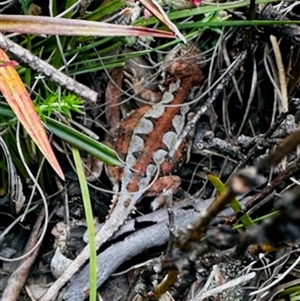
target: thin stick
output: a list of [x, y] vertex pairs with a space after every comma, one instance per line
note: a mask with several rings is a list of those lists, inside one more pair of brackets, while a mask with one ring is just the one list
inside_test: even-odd
[[4, 35], [0, 33], [0, 47], [10, 55], [14, 56], [18, 62], [22, 63], [28, 66], [34, 70], [47, 77], [54, 82], [60, 86], [65, 88], [88, 102], [96, 102], [98, 93], [68, 76], [59, 71], [49, 64], [44, 61], [40, 59], [24, 48], [13, 42]]

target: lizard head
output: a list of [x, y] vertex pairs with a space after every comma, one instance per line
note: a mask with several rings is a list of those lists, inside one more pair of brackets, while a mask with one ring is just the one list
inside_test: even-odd
[[182, 45], [178, 44], [172, 49], [166, 57], [164, 63], [161, 67], [162, 71], [163, 81], [161, 82], [166, 82], [170, 81], [175, 78], [190, 77], [194, 85], [199, 85], [204, 81], [204, 76], [202, 70], [204, 63], [205, 57], [201, 53], [199, 49], [191, 43], [186, 44], [188, 45]]

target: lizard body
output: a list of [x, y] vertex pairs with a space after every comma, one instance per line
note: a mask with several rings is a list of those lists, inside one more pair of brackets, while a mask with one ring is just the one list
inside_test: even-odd
[[[122, 121], [115, 144], [115, 148], [120, 157], [125, 161], [125, 166], [121, 171], [118, 167], [116, 174], [122, 178], [116, 179], [116, 183], [120, 180], [121, 188], [117, 196], [117, 201], [110, 215], [96, 235], [95, 239], [97, 249], [110, 238], [125, 222], [138, 202], [142, 197], [153, 179], [159, 165], [162, 175], [169, 175], [176, 167], [182, 157], [184, 146], [183, 142], [174, 149], [178, 136], [184, 127], [186, 114], [188, 109], [186, 106], [180, 106], [188, 97], [191, 89], [202, 84], [204, 77], [199, 64], [199, 51], [193, 46], [185, 50], [180, 45], [172, 51], [166, 58], [164, 72], [163, 89], [160, 102], [156, 104], [143, 106], [139, 108]], [[57, 290], [65, 284], [89, 258], [89, 246], [86, 246], [64, 273], [49, 289], [40, 301], [51, 301]], [[69, 295], [65, 296], [65, 300], [76, 300], [74, 296]], [[88, 283], [85, 289], [84, 294], [88, 294]]]

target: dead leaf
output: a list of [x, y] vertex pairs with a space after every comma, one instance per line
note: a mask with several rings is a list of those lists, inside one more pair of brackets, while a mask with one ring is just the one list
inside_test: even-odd
[[64, 175], [52, 149], [45, 130], [39, 117], [35, 110], [31, 99], [15, 68], [10, 65], [10, 60], [4, 51], [0, 49], [0, 61], [5, 64], [6, 67], [0, 66], [0, 89], [4, 97], [27, 132], [56, 172], [64, 180]]

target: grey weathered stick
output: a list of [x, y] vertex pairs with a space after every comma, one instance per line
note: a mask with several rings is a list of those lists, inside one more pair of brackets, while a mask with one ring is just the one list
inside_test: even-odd
[[10, 55], [14, 56], [17, 61], [28, 66], [34, 70], [45, 76], [60, 86], [65, 88], [85, 100], [89, 102], [96, 102], [97, 98], [97, 92], [78, 82], [70, 77], [59, 71], [49, 64], [42, 60], [37, 57], [27, 50], [17, 44], [13, 42], [4, 35], [0, 33], [0, 47]]
[[[98, 255], [97, 260], [98, 271], [97, 280], [97, 285], [99, 288], [119, 266], [132, 258], [150, 248], [160, 246], [166, 243], [169, 239], [168, 218], [168, 214], [166, 209], [161, 209], [146, 215], [138, 217], [134, 220], [129, 220], [127, 224], [124, 224], [120, 230], [114, 234], [114, 238], [123, 235], [129, 231], [134, 233], [128, 236], [122, 241], [115, 244], [108, 248]], [[186, 227], [198, 218], [200, 212], [205, 210], [213, 200], [214, 199], [199, 200], [192, 202], [185, 202], [174, 206], [173, 210], [176, 229], [182, 229]], [[86, 296], [85, 292], [88, 292], [89, 286], [89, 267], [87, 264], [83, 270], [71, 279], [71, 283], [64, 296], [66, 301], [83, 301]], [[142, 223], [156, 223], [151, 226], [145, 228], [138, 231], [135, 229]], [[231, 210], [229, 207], [220, 213], [224, 216], [230, 215]], [[244, 199], [243, 203], [248, 200]]]
[[[113, 245], [100, 254], [97, 258], [98, 273], [97, 278], [97, 287], [101, 286], [108, 277], [123, 263], [129, 260], [133, 257], [152, 247], [160, 246], [167, 242], [169, 236], [169, 232], [167, 222], [163, 222], [138, 231], [126, 238], [122, 241]], [[82, 271], [71, 279], [71, 284], [63, 298], [67, 301], [83, 301], [87, 296], [86, 294], [89, 290], [89, 265], [86, 265]], [[191, 220], [196, 220], [197, 214], [194, 210], [193, 212], [189, 212], [177, 220], [176, 227], [187, 226]]]
[[[135, 232], [127, 237], [122, 241], [113, 245], [98, 255], [97, 260], [98, 271], [97, 280], [97, 285], [99, 288], [119, 266], [133, 257], [143, 252], [148, 248], [160, 246], [166, 243], [169, 237], [168, 222], [168, 217], [166, 209], [162, 209], [143, 216], [138, 217], [134, 220], [130, 220], [117, 231], [113, 237], [115, 240], [118, 236], [122, 236], [129, 232]], [[185, 228], [199, 217], [199, 213], [207, 208], [213, 199], [207, 199], [194, 202], [187, 202], [180, 204], [174, 206], [175, 222], [175, 228], [180, 229]], [[64, 297], [68, 301], [83, 301], [86, 296], [85, 292], [89, 287], [89, 266], [87, 265], [83, 270], [71, 279], [71, 283]], [[156, 224], [136, 232], [136, 227], [140, 224], [152, 222]], [[221, 214], [227, 216], [232, 212], [230, 208], [226, 208]], [[248, 198], [244, 198], [241, 203], [246, 202]]]

